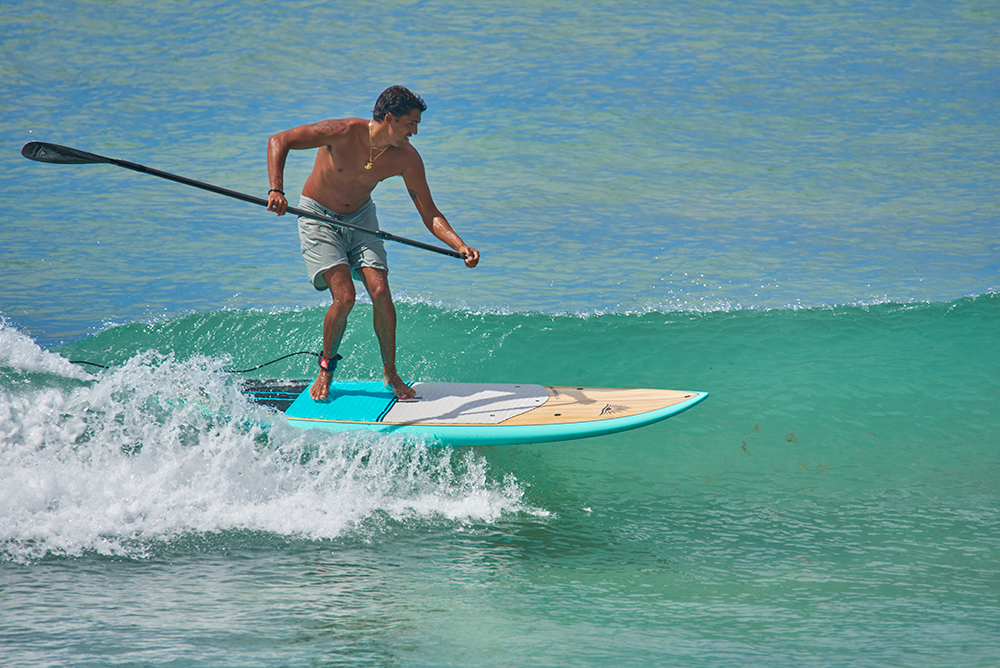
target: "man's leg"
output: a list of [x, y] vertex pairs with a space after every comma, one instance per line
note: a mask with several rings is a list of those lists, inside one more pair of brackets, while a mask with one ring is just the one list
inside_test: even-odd
[[390, 386], [397, 398], [406, 399], [414, 397], [416, 392], [403, 381], [397, 372], [395, 363], [396, 351], [396, 313], [388, 285], [387, 271], [370, 267], [363, 267], [361, 271], [364, 278], [365, 285], [373, 304], [373, 325], [378, 340], [386, 383]]
[[[355, 302], [355, 289], [349, 267], [345, 265], [337, 265], [322, 275], [332, 295], [332, 303], [325, 315], [323, 325], [323, 356], [329, 359], [336, 354], [345, 331], [348, 316]], [[329, 395], [329, 388], [332, 378], [332, 373], [321, 369], [316, 380], [310, 389], [310, 395], [315, 401], [327, 399]]]

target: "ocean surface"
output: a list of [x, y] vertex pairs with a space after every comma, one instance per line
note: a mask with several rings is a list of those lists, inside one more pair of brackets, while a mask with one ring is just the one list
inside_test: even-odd
[[[925, 666], [1000, 666], [1000, 6], [984, 2], [786, 2], [781, 0], [645, 2], [307, 2], [14, 0], [0, 9], [0, 183], [7, 202], [0, 216], [0, 662], [5, 666]], [[310, 378], [314, 358], [289, 353], [318, 350], [327, 298], [305, 280], [293, 217], [113, 166], [40, 164], [19, 155], [28, 140], [58, 143], [264, 197], [266, 138], [279, 130], [328, 118], [367, 115], [382, 88], [406, 84], [427, 101], [417, 145], [436, 201], [459, 233], [483, 254], [479, 268], [408, 246], [389, 244], [390, 277], [399, 313], [399, 368], [408, 380], [559, 384], [709, 391], [709, 400], [665, 422], [622, 434], [565, 443], [451, 449], [418, 439], [298, 430], [240, 393], [241, 378]], [[349, 322], [339, 375], [378, 378], [370, 303], [361, 298]], [[397, 178], [375, 191], [382, 228], [433, 244]], [[297, 193], [312, 165], [312, 151], [290, 155], [284, 184]]]

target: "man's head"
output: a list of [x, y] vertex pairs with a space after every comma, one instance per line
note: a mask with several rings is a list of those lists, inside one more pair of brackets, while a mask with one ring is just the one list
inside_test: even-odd
[[395, 119], [399, 119], [414, 110], [425, 111], [427, 107], [425, 102], [419, 97], [403, 86], [391, 86], [383, 91], [376, 102], [373, 111], [373, 119], [377, 122], [383, 121], [387, 113], [391, 113]]

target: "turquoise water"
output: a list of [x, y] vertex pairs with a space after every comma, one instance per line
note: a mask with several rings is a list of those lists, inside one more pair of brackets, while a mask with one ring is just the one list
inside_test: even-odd
[[[9, 203], [0, 220], [0, 639], [5, 665], [682, 666], [992, 666], [1000, 663], [1000, 355], [996, 65], [1000, 11], [978, 3], [796, 4], [772, 1], [735, 3], [449, 3], [14, 2], [1, 11], [0, 180]], [[230, 374], [318, 344], [325, 297], [305, 282], [292, 219], [276, 219], [257, 207], [113, 167], [43, 165], [19, 157], [25, 141], [52, 141], [258, 195], [265, 193], [264, 142], [274, 131], [328, 117], [366, 114], [379, 91], [393, 82], [409, 85], [430, 104], [417, 139], [436, 202], [484, 259], [479, 269], [398, 244], [389, 248], [393, 287], [399, 302], [399, 368], [412, 380], [503, 381], [710, 391], [709, 400], [669, 421], [631, 432], [572, 443], [456, 450], [398, 438], [299, 431], [248, 402], [237, 388], [240, 376], [307, 378], [315, 368], [301, 355], [247, 374]], [[378, 363], [369, 303], [358, 303], [344, 342], [343, 376], [373, 379]], [[398, 182], [375, 191], [384, 229], [430, 242]], [[290, 159], [286, 184], [301, 184], [312, 162], [306, 153]]]

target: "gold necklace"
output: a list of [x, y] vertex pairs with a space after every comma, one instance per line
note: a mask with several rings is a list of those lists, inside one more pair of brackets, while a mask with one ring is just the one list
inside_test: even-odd
[[389, 146], [388, 145], [380, 150], [380, 151], [373, 159], [372, 155], [374, 148], [372, 140], [372, 130], [371, 132], [372, 121], [369, 121], [369, 135], [370, 151], [369, 160], [364, 166], [365, 170], [370, 170], [374, 161], [386, 151]]

